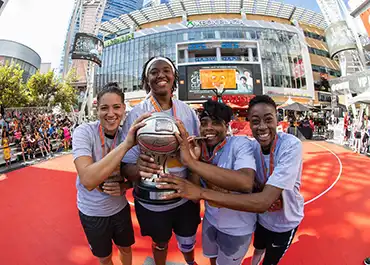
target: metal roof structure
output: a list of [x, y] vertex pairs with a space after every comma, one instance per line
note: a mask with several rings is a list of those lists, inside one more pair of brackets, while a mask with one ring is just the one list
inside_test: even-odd
[[186, 14], [188, 16], [192, 15], [215, 14], [239, 14], [244, 13], [252, 15], [263, 15], [286, 19], [292, 19], [321, 28], [326, 28], [327, 24], [322, 14], [307, 9], [276, 1], [270, 0], [172, 0], [168, 3], [146, 7], [140, 10], [136, 10], [128, 14], [124, 14], [118, 17], [100, 24], [100, 32], [104, 35], [113, 34], [122, 31], [126, 31], [144, 24], [167, 19], [182, 17]]

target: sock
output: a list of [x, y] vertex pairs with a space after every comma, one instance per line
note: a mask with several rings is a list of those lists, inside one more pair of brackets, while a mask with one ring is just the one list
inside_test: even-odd
[[258, 250], [260, 249], [255, 249], [253, 255], [251, 265], [258, 265], [260, 263], [264, 256], [265, 250], [266, 249]]

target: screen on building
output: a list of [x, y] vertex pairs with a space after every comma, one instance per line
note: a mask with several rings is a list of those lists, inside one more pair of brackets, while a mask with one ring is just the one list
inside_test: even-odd
[[93, 35], [84, 33], [76, 33], [75, 39], [72, 52], [72, 59], [87, 60], [91, 61], [95, 63], [101, 67], [101, 58], [103, 50], [104, 45], [102, 41], [100, 39]]
[[[261, 78], [260, 71], [256, 71], [254, 68], [260, 65], [240, 64], [230, 64], [228, 65], [196, 65], [179, 67], [180, 76], [179, 97], [182, 100], [202, 100], [210, 98], [216, 94], [211, 90], [210, 86], [213, 82], [208, 80], [207, 88], [202, 87], [202, 73], [207, 72], [218, 72], [222, 69], [222, 72], [233, 72], [234, 79], [232, 82], [228, 81], [227, 86], [228, 90], [224, 91], [224, 95], [237, 95], [256, 94], [255, 89], [256, 87], [261, 86], [260, 81]], [[256, 80], [259, 80], [257, 85]]]

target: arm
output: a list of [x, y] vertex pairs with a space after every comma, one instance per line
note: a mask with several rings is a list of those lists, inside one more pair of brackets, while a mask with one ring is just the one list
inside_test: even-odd
[[209, 181], [215, 185], [230, 191], [251, 192], [253, 188], [254, 182], [255, 173], [253, 169], [247, 168], [242, 168], [238, 170], [234, 170], [221, 168], [214, 165], [209, 164], [199, 161], [194, 160], [191, 164], [187, 165], [192, 171], [198, 175], [202, 176], [203, 179]]
[[223, 193], [207, 189], [202, 189], [187, 181], [173, 176], [162, 178], [162, 182], [168, 182], [169, 184], [157, 186], [160, 188], [173, 189], [177, 190], [177, 193], [167, 196], [167, 199], [181, 197], [195, 200], [202, 199], [210, 201], [227, 208], [243, 211], [262, 213], [268, 210], [281, 195], [283, 190], [293, 190], [298, 177], [300, 177], [302, 162], [302, 145], [300, 141], [294, 140], [296, 142], [285, 141], [280, 148], [282, 150], [277, 160], [277, 164], [272, 175], [269, 178], [266, 184], [261, 192], [250, 194], [237, 194]]
[[174, 189], [178, 192], [167, 196], [166, 199], [183, 198], [195, 201], [203, 199], [214, 203], [220, 206], [231, 209], [241, 211], [260, 213], [266, 212], [281, 195], [282, 189], [277, 188], [269, 185], [265, 186], [262, 192], [250, 194], [238, 194], [226, 193], [202, 188], [185, 179], [174, 176], [163, 175], [160, 181], [168, 183], [156, 186], [161, 189]]
[[201, 199], [207, 200], [223, 207], [235, 210], [248, 212], [263, 213], [267, 211], [272, 205], [281, 195], [282, 189], [277, 188], [269, 185], [266, 185], [263, 191], [258, 193], [248, 194], [240, 194], [224, 193], [211, 190], [207, 189], [203, 189], [201, 193]]
[[[138, 181], [142, 177], [149, 176], [154, 173], [158, 173], [159, 167], [155, 164], [153, 159], [147, 156], [140, 153], [139, 146], [134, 146], [125, 154], [122, 160], [120, 168], [121, 175], [125, 176], [129, 180], [134, 182]], [[132, 123], [137, 115], [134, 111], [131, 111], [127, 117], [124, 123], [123, 128], [123, 133], [124, 137], [128, 132]], [[149, 172], [147, 174], [144, 172]]]
[[92, 139], [91, 134], [86, 133], [83, 127], [77, 127], [73, 136], [73, 143], [74, 147], [73, 151], [75, 158], [74, 162], [82, 185], [84, 185], [90, 191], [94, 189], [104, 181], [117, 167], [119, 165], [122, 158], [135, 143], [136, 130], [144, 126], [144, 125], [141, 121], [149, 115], [143, 115], [133, 124], [124, 142], [123, 142], [116, 148], [110, 152], [103, 158], [101, 160], [94, 163], [92, 159], [92, 147], [91, 143]]
[[116, 148], [107, 154], [103, 159], [99, 161], [94, 163], [94, 162], [91, 156], [81, 156], [76, 158], [74, 162], [80, 179], [81, 184], [85, 186], [86, 189], [90, 191], [94, 189], [104, 181], [117, 167], [120, 163], [121, 159], [129, 149], [127, 143], [123, 142]]

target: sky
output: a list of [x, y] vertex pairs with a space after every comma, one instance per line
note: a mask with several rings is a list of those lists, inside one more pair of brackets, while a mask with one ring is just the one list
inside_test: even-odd
[[[10, 0], [0, 17], [0, 39], [6, 39], [16, 41], [28, 46], [37, 52], [41, 57], [43, 63], [52, 63], [53, 68], [59, 67], [60, 60], [69, 20], [73, 8], [74, 0]], [[291, 4], [313, 10], [320, 13], [316, 0], [274, 0]]]

